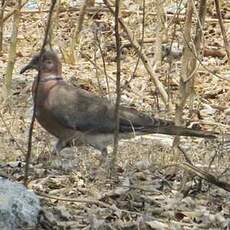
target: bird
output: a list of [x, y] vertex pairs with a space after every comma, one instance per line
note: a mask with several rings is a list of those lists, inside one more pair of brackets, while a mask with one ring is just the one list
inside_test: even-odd
[[[36, 106], [35, 116], [40, 125], [52, 135], [56, 137], [57, 139], [53, 152], [58, 155], [62, 149], [70, 145], [74, 141], [76, 144], [89, 145], [100, 151], [103, 159], [108, 156], [107, 147], [114, 143], [114, 133], [116, 125], [115, 116], [115, 104], [110, 101], [106, 98], [101, 97], [93, 93], [67, 83], [62, 76], [62, 64], [57, 54], [52, 48], [46, 49], [38, 54], [34, 55], [30, 61], [20, 72], [22, 74], [30, 69], [34, 69], [38, 71], [38, 75], [35, 77], [32, 88], [33, 99]], [[206, 138], [216, 138], [216, 133], [211, 131], [198, 130], [181, 126], [176, 126], [172, 121], [156, 118], [147, 114], [130, 107], [121, 105], [119, 108], [119, 138], [122, 139], [130, 138], [130, 136], [141, 135], [157, 133], [180, 136], [190, 136]]]

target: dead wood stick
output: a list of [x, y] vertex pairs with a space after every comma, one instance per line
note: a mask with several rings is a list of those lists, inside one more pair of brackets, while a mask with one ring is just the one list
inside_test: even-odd
[[[172, 105], [169, 101], [169, 98], [167, 93], [164, 88], [164, 86], [160, 81], [154, 72], [153, 68], [152, 68], [148, 59], [144, 53], [142, 52], [141, 51], [140, 46], [138, 42], [133, 35], [132, 31], [126, 26], [124, 21], [120, 16], [119, 18], [119, 22], [122, 27], [126, 33], [128, 37], [128, 39], [140, 57], [146, 69], [146, 70], [153, 80], [154, 83], [156, 88], [159, 90], [161, 97], [166, 106], [168, 106], [169, 110], [172, 111]], [[110, 2], [108, 0], [104, 0], [105, 5], [106, 5], [112, 14], [115, 15], [115, 13]]]
[[228, 64], [230, 64], [230, 47], [227, 37], [225, 28], [223, 24], [223, 21], [222, 16], [220, 10], [220, 5], [219, 0], [215, 0], [216, 11], [220, 26], [224, 42], [225, 49], [227, 54], [228, 60]]
[[229, 192], [230, 192], [230, 184], [226, 182], [220, 180], [213, 175], [197, 167], [185, 162], [179, 164], [177, 163], [168, 165], [163, 168], [174, 167], [178, 168], [179, 167], [189, 171], [193, 173], [197, 176], [205, 180], [211, 184], [213, 184]]
[[230, 192], [230, 184], [226, 182], [220, 180], [213, 175], [203, 170], [188, 163], [182, 163], [184, 164], [180, 164], [179, 166], [186, 170], [188, 170], [192, 172], [201, 178], [202, 178], [210, 183], [215, 185], [229, 192]]
[[10, 129], [6, 123], [6, 122], [1, 112], [0, 113], [0, 118], [2, 121], [2, 122], [6, 129], [8, 133], [15, 142], [15, 144], [16, 144], [18, 148], [25, 157], [25, 151], [21, 145], [19, 144], [17, 140], [12, 133]]
[[[105, 13], [109, 12], [109, 9], [100, 6], [98, 7], [89, 7], [88, 6], [87, 11], [89, 14], [100, 13]], [[43, 9], [45, 10], [22, 10], [21, 13], [24, 14], [32, 14], [43, 13], [47, 13], [50, 11], [47, 9]], [[64, 7], [59, 9], [59, 12], [73, 12], [80, 11], [80, 8], [82, 7], [74, 7], [64, 8]], [[138, 11], [128, 10], [123, 9], [122, 11], [121, 9], [121, 14], [126, 14], [124, 15], [133, 14], [137, 14], [139, 15], [143, 13], [142, 11]], [[206, 22], [211, 23], [218, 23], [218, 19], [214, 18], [208, 18], [207, 17]], [[183, 15], [178, 15], [178, 18], [175, 20], [183, 21], [185, 20], [185, 16]], [[154, 12], [148, 12], [147, 15], [157, 16], [156, 15], [158, 14]], [[168, 13], [165, 15], [170, 18], [174, 17], [174, 14]], [[230, 23], [230, 19], [223, 19], [223, 23]], [[13, 12], [9, 12], [10, 16], [14, 13]], [[9, 16], [6, 16], [6, 18], [7, 20]]]
[[[97, 6], [95, 7], [88, 7], [87, 11], [89, 12], [87, 13], [94, 13], [99, 11], [99, 13], [104, 13], [109, 12], [109, 9], [106, 8], [102, 6]], [[49, 9], [38, 10], [36, 9], [34, 10], [22, 10], [21, 13], [26, 14], [47, 13], [49, 12]], [[59, 10], [59, 12], [71, 12], [80, 11], [80, 8], [82, 7], [72, 7], [64, 8], [66, 7], [61, 7]], [[124, 9], [121, 9], [121, 14], [126, 14], [124, 15], [131, 14], [139, 14], [137, 15], [143, 14], [143, 11], [136, 11]], [[214, 18], [207, 18], [206, 21], [211, 23], [215, 22], [218, 23], [218, 19]], [[184, 21], [185, 17], [185, 15], [183, 14], [179, 14], [177, 20]], [[148, 12], [147, 15], [157, 16], [156, 15], [158, 14], [155, 12]], [[166, 13], [166, 16], [170, 18], [175, 16], [173, 15], [175, 14], [170, 13]], [[230, 23], [230, 19], [223, 19], [223, 23]], [[55, 9], [54, 13], [56, 11]], [[113, 5], [112, 7], [114, 8]]]
[[[17, 9], [13, 9], [15, 10], [10, 11], [3, 19], [3, 23], [4, 22], [8, 19], [13, 15], [14, 15], [14, 14]], [[21, 9], [22, 9], [22, 7], [29, 1], [27, 0], [25, 2], [21, 4], [20, 9], [18, 9], [20, 12], [20, 14], [23, 13], [19, 10]]]
[[119, 138], [120, 118], [120, 110], [119, 112], [121, 97], [121, 88], [120, 84], [121, 78], [121, 49], [120, 26], [119, 22], [120, 0], [116, 0], [115, 3], [115, 13], [114, 17], [115, 27], [115, 31], [116, 51], [116, 99], [114, 115], [116, 123], [115, 122], [114, 139], [113, 148], [110, 171], [110, 176], [115, 176], [115, 164], [117, 159], [118, 145]]
[[61, 197], [51, 196], [47, 194], [39, 192], [34, 191], [34, 193], [38, 195], [39, 197], [44, 198], [53, 199], [61, 201], [70, 202], [80, 203], [93, 204], [116, 211], [120, 210], [119, 211], [128, 213], [135, 214], [139, 216], [143, 215], [142, 214], [137, 212], [121, 209], [118, 208], [113, 205], [111, 205], [101, 201], [89, 199], [79, 199], [69, 198]]
[[[37, 97], [38, 87], [40, 79], [40, 70], [37, 76], [37, 80], [35, 88], [34, 101], [33, 112], [30, 125], [29, 130], [28, 144], [26, 157], [25, 161], [26, 161], [24, 173], [24, 185], [27, 186], [28, 182], [28, 177], [29, 165], [31, 157], [32, 141], [33, 132], [33, 128], [35, 120], [35, 117], [37, 105]], [[50, 32], [52, 17], [53, 11], [57, 0], [51, 0], [50, 10], [46, 27], [43, 43], [40, 51], [39, 64], [41, 61], [41, 56], [45, 49], [45, 47], [49, 42], [50, 44], [49, 32]]]
[[76, 199], [63, 197], [51, 196], [47, 194], [39, 192], [34, 191], [39, 197], [44, 198], [54, 199], [56, 200], [69, 202], [84, 203], [91, 204], [95, 204], [102, 207], [107, 208], [111, 208], [111, 205], [105, 203], [97, 200], [87, 199]]

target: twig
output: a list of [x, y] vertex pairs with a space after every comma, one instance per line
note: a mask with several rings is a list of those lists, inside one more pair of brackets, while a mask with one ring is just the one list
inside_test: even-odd
[[[90, 7], [86, 10], [89, 11], [86, 13], [90, 14], [94, 14], [98, 12], [102, 14], [107, 14], [105, 13], [109, 12], [109, 9], [99, 6], [101, 7]], [[178, 15], [180, 16], [175, 18], [175, 14], [168, 13], [165, 15], [169, 18], [171, 18], [172, 22], [169, 23], [170, 25], [174, 21], [180, 21], [184, 22], [185, 18], [184, 14], [180, 14]], [[50, 11], [47, 9], [40, 10], [40, 9], [38, 10], [24, 10], [20, 12], [23, 14], [35, 14], [46, 13]], [[129, 15], [134, 14], [142, 15], [143, 11], [138, 11], [122, 9], [121, 12], [121, 14]], [[60, 10], [60, 12], [73, 12], [80, 11], [80, 7], [71, 7], [67, 8], [61, 7]], [[218, 23], [218, 19], [214, 18], [207, 18], [207, 20], [205, 20], [209, 23]], [[155, 12], [148, 12], [147, 15], [156, 16], [157, 13]], [[230, 23], [230, 19], [223, 19], [223, 23]], [[14, 13], [10, 12], [12, 16], [12, 14]]]
[[[13, 10], [6, 15], [3, 19], [3, 23], [4, 22], [9, 19], [12, 15], [14, 15], [16, 9]], [[23, 8], [28, 1], [29, 0], [27, 0], [23, 3], [22, 3], [19, 9], [20, 10]]]
[[69, 57], [71, 59], [67, 61], [71, 63], [69, 64], [75, 64], [76, 60], [75, 55], [76, 46], [78, 45], [80, 36], [80, 32], [81, 32], [85, 16], [89, 0], [84, 0], [84, 1], [80, 9], [79, 13], [78, 22], [76, 28], [75, 28], [71, 39], [70, 44]]
[[54, 199], [59, 201], [72, 202], [80, 203], [93, 204], [116, 211], [120, 210], [118, 211], [134, 214], [140, 216], [142, 216], [142, 214], [138, 212], [130, 211], [122, 209], [120, 209], [116, 207], [113, 206], [115, 205], [110, 205], [104, 202], [96, 200], [88, 199], [77, 199], [65, 198], [53, 196], [48, 195], [44, 193], [34, 191], [36, 194], [42, 198]]
[[116, 80], [116, 96], [117, 94], [114, 114], [116, 125], [115, 123], [114, 140], [114, 144], [111, 162], [111, 172], [110, 170], [111, 175], [114, 175], [115, 173], [115, 165], [117, 157], [118, 146], [120, 122], [120, 114], [119, 110], [120, 106], [121, 90], [120, 84], [121, 68], [121, 62], [120, 58], [121, 54], [121, 46], [119, 30], [119, 18], [120, 2], [121, 1], [117, 0], [115, 2], [115, 15], [114, 13], [115, 19], [115, 29], [116, 49], [116, 61], [117, 65]]
[[203, 179], [212, 184], [216, 185], [216, 186], [221, 188], [229, 192], [230, 192], [230, 184], [226, 182], [219, 180], [213, 175], [197, 167], [185, 162], [179, 164], [177, 163], [168, 165], [163, 168], [174, 167], [180, 167], [193, 173], [199, 177]]
[[215, 0], [214, 3], [215, 1], [216, 11], [217, 15], [221, 30], [224, 42], [225, 48], [227, 54], [228, 60], [229, 66], [230, 64], [230, 47], [227, 37], [225, 28], [223, 24], [223, 21], [222, 16], [220, 10], [220, 5], [219, 0]]
[[[91, 61], [91, 58], [86, 54], [81, 51], [78, 52], [82, 55], [82, 57], [86, 59], [96, 68], [96, 67], [102, 72], [103, 72], [102, 67], [101, 69], [99, 65], [98, 67], [92, 59]], [[107, 74], [106, 73], [107, 78], [114, 82], [115, 82], [115, 79], [110, 76]], [[103, 66], [105, 69], [104, 65], [103, 63]]]
[[[155, 38], [156, 40], [154, 44], [154, 55], [152, 63], [153, 68], [154, 72], [154, 75], [158, 75], [156, 73], [157, 70], [159, 70], [162, 63], [162, 45], [163, 35], [165, 31], [165, 25], [166, 19], [163, 4], [164, 4], [163, 1], [157, 1], [156, 3], [155, 1], [156, 12], [157, 10], [156, 21], [157, 25], [156, 30], [156, 34]], [[160, 105], [159, 106], [158, 92], [159, 90], [156, 86], [156, 91], [155, 96], [157, 104], [157, 108], [159, 111]], [[167, 92], [168, 98], [168, 99], [166, 106], [168, 110], [168, 106], [167, 105], [172, 104], [172, 102], [169, 96], [169, 92]]]
[[[122, 27], [127, 35], [128, 39], [140, 57], [146, 69], [146, 70], [153, 80], [155, 86], [159, 91], [163, 101], [166, 104], [164, 105], [168, 105], [170, 111], [172, 111], [173, 108], [171, 103], [168, 100], [168, 95], [164, 88], [164, 86], [154, 73], [154, 71], [149, 62], [146, 56], [143, 52], [140, 52], [140, 46], [138, 42], [133, 35], [132, 31], [126, 26], [124, 21], [122, 18], [118, 18], [119, 22]], [[103, 0], [105, 5], [106, 5], [112, 14], [114, 15], [115, 13], [109, 0]]]
[[[172, 93], [170, 85], [170, 75], [172, 67], [172, 58], [169, 58], [169, 63], [167, 71], [166, 79], [167, 83], [166, 83], [168, 91], [169, 98], [172, 99]], [[171, 53], [173, 44], [176, 36], [176, 30], [177, 24], [175, 23], [173, 23], [172, 36], [172, 38], [170, 44], [169, 52]], [[179, 14], [182, 8], [181, 7], [183, 0], [179, 0], [181, 1], [178, 4], [178, 6], [176, 12], [173, 17], [173, 18], [169, 23], [168, 28], [169, 30], [170, 26], [174, 19], [177, 19], [179, 16]]]
[[111, 94], [110, 96], [110, 92], [109, 79], [108, 81], [109, 77], [107, 73], [105, 60], [102, 49], [100, 40], [99, 40], [97, 31], [96, 30], [95, 36], [97, 43], [98, 47], [100, 51], [103, 65], [103, 69], [105, 77], [107, 89], [107, 93], [110, 98]]
[[100, 206], [103, 207], [107, 208], [111, 208], [111, 205], [105, 203], [100, 201], [88, 199], [77, 199], [67, 198], [61, 197], [51, 196], [47, 194], [35, 191], [34, 191], [36, 194], [42, 198], [46, 198], [53, 199], [61, 201], [72, 202], [84, 203], [91, 204], [95, 204]]
[[[24, 185], [27, 186], [28, 180], [28, 173], [31, 155], [32, 144], [32, 140], [33, 128], [35, 120], [35, 117], [37, 105], [37, 96], [38, 88], [40, 77], [40, 70], [39, 73], [38, 72], [35, 88], [34, 101], [33, 112], [32, 117], [29, 129], [28, 146], [26, 157], [25, 171], [24, 174]], [[44, 52], [46, 44], [48, 43], [49, 30], [50, 30], [52, 15], [54, 7], [56, 3], [56, 0], [51, 0], [51, 3], [49, 15], [47, 24], [44, 38], [41, 50], [40, 50], [40, 60], [41, 58], [43, 52]], [[39, 64], [41, 61], [41, 59], [40, 61], [39, 59]]]
[[194, 166], [187, 163], [182, 163], [184, 164], [180, 164], [181, 167], [187, 170], [191, 171], [197, 175], [198, 176], [204, 179], [210, 183], [211, 183], [229, 192], [230, 192], [230, 184], [226, 182], [222, 181], [218, 179], [213, 175], [205, 171]]
[[177, 147], [182, 153], [183, 154], [186, 161], [187, 162], [192, 165], [192, 162], [186, 153], [180, 145], [177, 146]]
[[15, 138], [11, 132], [5, 121], [3, 116], [1, 112], [0, 113], [0, 117], [7, 131], [11, 137], [15, 142], [18, 148], [25, 157], [25, 151], [22, 147], [21, 145], [20, 147], [20, 145]]
[[[180, 2], [178, 4], [176, 11], [172, 16], [171, 14], [172, 18], [168, 24], [168, 29], [171, 25], [172, 24], [173, 24], [175, 28], [176, 23], [172, 23], [175, 21], [178, 21], [179, 20], [180, 12], [182, 8], [181, 6], [183, 2], [183, 0], [180, 0]], [[166, 14], [167, 18], [169, 15]], [[173, 33], [175, 33], [174, 31]]]
[[[183, 31], [184, 37], [184, 41], [186, 41], [184, 45], [184, 50], [182, 58], [182, 66], [180, 74], [180, 85], [179, 94], [177, 98], [176, 104], [175, 123], [177, 125], [181, 125], [182, 123], [183, 108], [184, 108], [187, 98], [188, 97], [190, 92], [187, 90], [191, 90], [189, 86], [190, 85], [189, 83], [191, 82], [186, 82], [187, 77], [189, 73], [194, 66], [190, 66], [191, 59], [190, 54], [190, 49], [188, 49], [187, 45], [191, 39], [192, 18], [193, 12], [192, 0], [189, 0], [187, 6], [186, 18], [184, 26], [184, 33]], [[178, 135], [174, 140], [173, 146], [178, 146], [180, 141], [180, 137]]]
[[8, 59], [7, 64], [6, 71], [4, 79], [4, 83], [8, 91], [10, 90], [12, 82], [12, 79], [13, 71], [16, 59], [17, 40], [18, 31], [20, 20], [20, 14], [21, 4], [21, 0], [18, 0], [18, 2], [15, 8], [13, 20], [12, 32], [10, 40], [10, 45], [8, 55]]
[[99, 91], [100, 89], [100, 94], [103, 95], [103, 88], [100, 81], [98, 73], [97, 57], [96, 50], [97, 52], [96, 44], [97, 40], [96, 33], [94, 35], [94, 50], [93, 48], [94, 52], [94, 56], [95, 70], [95, 76], [97, 80]]
[[4, 22], [3, 20], [5, 8], [7, 4], [8, 0], [2, 0], [1, 2], [0, 17], [0, 53], [2, 52], [3, 44], [3, 34]]
[[[144, 38], [145, 24], [145, 0], [143, 0], [143, 7], [142, 14], [143, 12], [142, 21], [142, 27], [140, 43], [140, 52], [142, 52], [144, 42]], [[122, 88], [122, 91], [126, 89], [127, 85], [128, 87], [130, 83], [133, 79], [136, 73], [140, 60], [140, 55], [138, 55], [138, 58], [132, 74], [130, 78], [124, 85]], [[124, 46], [123, 44], [122, 47]]]
[[[194, 49], [190, 46], [189, 41], [186, 40], [184, 32], [183, 34], [184, 40], [186, 44], [186, 45], [190, 50], [191, 53], [199, 63], [199, 65], [203, 67], [207, 72], [218, 78], [223, 80], [230, 81], [230, 80], [229, 76], [228, 78], [217, 74], [213, 71], [212, 71], [202, 63], [202, 61], [193, 50]], [[191, 75], [190, 76], [191, 78]]]

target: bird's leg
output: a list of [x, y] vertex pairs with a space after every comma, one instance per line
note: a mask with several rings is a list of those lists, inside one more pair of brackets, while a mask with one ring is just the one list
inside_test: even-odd
[[46, 161], [53, 160], [58, 156], [60, 155], [60, 151], [65, 147], [65, 142], [64, 142], [59, 139], [58, 138], [53, 148], [49, 154], [40, 154], [38, 158], [38, 162], [42, 161]]
[[107, 148], [105, 148], [101, 150], [101, 153], [99, 166], [100, 166], [106, 162], [107, 161], [108, 153]]
[[66, 147], [66, 142], [59, 139], [58, 139], [54, 146], [52, 153], [52, 155], [59, 155], [62, 149]]

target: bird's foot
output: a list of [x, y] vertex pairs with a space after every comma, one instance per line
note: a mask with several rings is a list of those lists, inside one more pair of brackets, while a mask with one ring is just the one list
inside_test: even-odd
[[61, 154], [60, 153], [66, 146], [66, 142], [62, 141], [59, 139], [58, 139], [53, 148], [50, 155], [50, 160], [52, 160], [52, 161], [57, 159], [60, 158], [61, 158]]
[[38, 157], [37, 161], [38, 163], [42, 163], [44, 162], [45, 164], [49, 164], [49, 162], [55, 160], [58, 156], [59, 154], [60, 156], [60, 152], [62, 148], [62, 143], [60, 141], [56, 141], [58, 142], [56, 143], [51, 151], [47, 153], [48, 152], [42, 152]]
[[47, 152], [44, 152], [40, 153], [37, 159], [37, 163], [42, 163], [46, 162], [50, 160], [50, 154], [47, 153]]
[[53, 156], [53, 159], [51, 163], [51, 167], [57, 169], [59, 169], [65, 171], [65, 172], [70, 171], [79, 167], [79, 163], [76, 159], [76, 151], [72, 148], [65, 148], [59, 153], [55, 156]]
[[52, 152], [50, 153], [54, 156], [60, 155], [61, 150], [66, 146], [66, 142], [62, 141], [63, 140], [58, 139], [54, 146]]
[[106, 148], [102, 150], [99, 158], [99, 165], [98, 166], [100, 167], [107, 164], [108, 162], [108, 152]]

